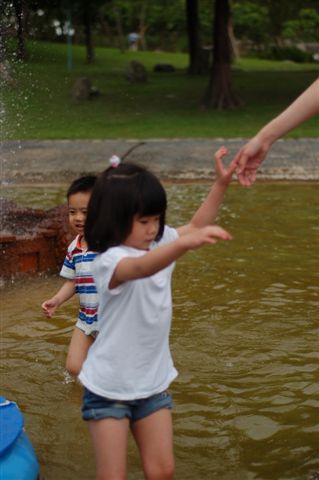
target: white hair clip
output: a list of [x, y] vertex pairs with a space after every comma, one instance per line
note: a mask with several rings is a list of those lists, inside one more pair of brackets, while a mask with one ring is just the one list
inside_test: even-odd
[[121, 163], [121, 158], [116, 155], [112, 155], [112, 156], [109, 161], [110, 165], [114, 168], [117, 168], [120, 163]]

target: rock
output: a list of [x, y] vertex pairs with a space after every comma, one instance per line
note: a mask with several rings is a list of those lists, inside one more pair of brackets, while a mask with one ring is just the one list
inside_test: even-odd
[[156, 64], [154, 67], [154, 72], [164, 73], [168, 73], [175, 72], [175, 68], [174, 66], [170, 64], [160, 63], [161, 64]]
[[89, 100], [90, 98], [98, 96], [100, 93], [96, 87], [92, 86], [91, 82], [88, 78], [84, 77], [82, 77], [77, 79], [74, 83], [72, 87], [72, 97], [78, 100]]
[[128, 65], [125, 76], [126, 76], [127, 80], [132, 83], [146, 83], [148, 78], [146, 69], [143, 64], [137, 61], [133, 60]]

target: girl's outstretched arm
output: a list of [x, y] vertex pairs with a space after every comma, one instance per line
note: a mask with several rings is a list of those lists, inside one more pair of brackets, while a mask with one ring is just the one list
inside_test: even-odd
[[170, 243], [166, 244], [151, 251], [140, 257], [130, 257], [122, 259], [118, 264], [114, 272], [108, 288], [112, 289], [127, 281], [147, 277], [156, 273], [165, 268], [184, 254], [189, 250], [196, 249], [206, 244], [214, 244], [219, 240], [228, 240], [232, 239], [231, 235], [221, 227], [217, 226], [207, 226], [203, 228], [198, 228], [180, 237], [176, 240]]
[[235, 158], [226, 169], [223, 164], [223, 159], [228, 152], [226, 147], [223, 146], [218, 149], [214, 156], [215, 160], [215, 169], [217, 178], [207, 196], [192, 218], [189, 224], [178, 228], [179, 235], [184, 235], [196, 228], [201, 228], [214, 222], [217, 216], [220, 205], [224, 197], [226, 191], [231, 181], [233, 175], [237, 167], [237, 161]]

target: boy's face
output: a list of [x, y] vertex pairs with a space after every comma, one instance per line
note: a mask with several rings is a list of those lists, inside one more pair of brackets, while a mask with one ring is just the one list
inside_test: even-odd
[[68, 208], [69, 222], [71, 227], [76, 234], [84, 235], [84, 227], [87, 213], [87, 209], [89, 201], [91, 196], [91, 192], [77, 192], [77, 193], [70, 195], [68, 201]]

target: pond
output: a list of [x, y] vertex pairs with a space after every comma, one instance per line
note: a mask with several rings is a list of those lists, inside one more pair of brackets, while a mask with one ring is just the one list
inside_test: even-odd
[[[178, 262], [174, 276], [174, 317], [171, 338], [171, 348], [180, 377], [172, 384], [176, 466], [176, 480], [294, 480], [309, 479], [319, 468], [318, 444], [319, 424], [319, 364], [318, 345], [319, 323], [319, 206], [318, 183], [260, 183], [250, 189], [243, 189], [236, 185], [230, 188], [217, 221], [234, 235], [234, 240], [189, 253]], [[7, 282], [1, 290], [1, 387], [6, 397], [17, 402], [25, 415], [27, 432], [37, 452], [43, 480], [86, 480], [94, 478], [94, 459], [86, 423], [81, 420], [81, 386], [65, 373], [64, 363], [77, 309], [76, 299], [62, 307], [51, 321], [42, 315], [40, 304], [61, 286], [61, 280], [55, 274]], [[186, 223], [209, 187], [203, 184], [168, 184], [169, 208], [168, 223], [178, 225]], [[63, 201], [66, 185], [52, 186], [4, 187], [4, 194], [30, 207], [51, 207]], [[129, 441], [129, 480], [142, 479], [138, 456], [134, 443]]]

